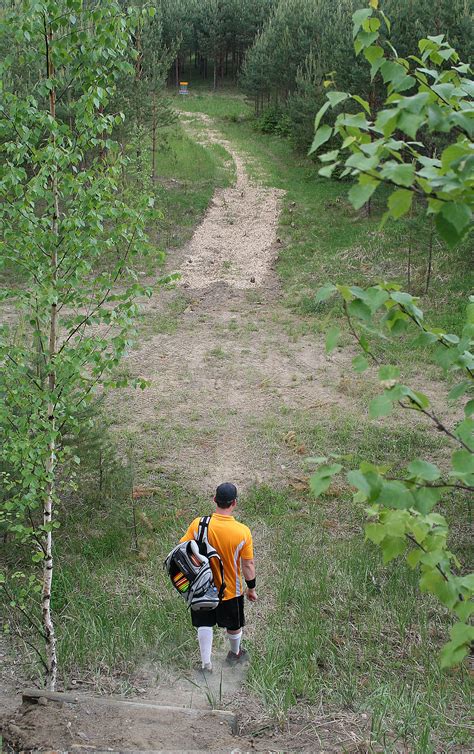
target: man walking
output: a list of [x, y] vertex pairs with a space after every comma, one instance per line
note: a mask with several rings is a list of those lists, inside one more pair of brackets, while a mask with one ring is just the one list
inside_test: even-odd
[[[234, 665], [246, 659], [247, 651], [241, 647], [242, 629], [245, 624], [241, 568], [247, 585], [247, 598], [252, 602], [257, 601], [253, 544], [250, 528], [234, 519], [233, 513], [237, 505], [237, 490], [235, 485], [227, 482], [217, 487], [214, 499], [216, 510], [212, 515], [208, 529], [208, 541], [221, 557], [224, 570], [225, 592], [222, 600], [218, 607], [210, 611], [190, 611], [193, 625], [197, 628], [201, 658], [202, 670], [212, 671], [211, 657], [213, 638], [213, 626], [217, 625], [226, 629], [230, 647], [226, 660], [227, 664]], [[193, 539], [198, 540], [199, 517], [193, 520], [180, 542], [185, 542]], [[215, 585], [219, 591], [221, 584], [221, 576], [215, 562], [211, 560]]]

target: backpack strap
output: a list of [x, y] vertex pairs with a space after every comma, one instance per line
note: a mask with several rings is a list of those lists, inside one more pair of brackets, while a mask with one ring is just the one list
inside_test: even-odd
[[218, 595], [220, 601], [224, 594], [226, 586], [224, 576], [224, 570], [222, 560], [217, 551], [210, 544], [208, 540], [208, 529], [211, 518], [211, 516], [203, 516], [200, 520], [198, 528], [198, 534], [197, 543], [201, 554], [205, 554], [209, 560], [216, 558], [219, 564], [221, 579], [221, 586]]

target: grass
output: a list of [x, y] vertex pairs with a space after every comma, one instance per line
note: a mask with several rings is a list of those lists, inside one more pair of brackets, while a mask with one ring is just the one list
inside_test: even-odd
[[185, 97], [178, 95], [173, 103], [176, 108], [183, 111], [192, 112], [203, 112], [214, 118], [220, 118], [226, 121], [235, 122], [240, 122], [248, 118], [252, 115], [252, 110], [250, 106], [242, 95], [236, 95], [234, 91], [230, 96], [219, 91], [215, 93], [210, 93], [206, 88], [198, 89], [196, 93], [192, 93]]
[[[260, 697], [273, 715], [280, 720], [298, 703], [320, 705], [326, 710], [343, 710], [370, 715], [373, 740], [389, 754], [398, 743], [415, 752], [445, 751], [469, 741], [461, 723], [469, 704], [469, 683], [466, 671], [441, 672], [437, 663], [437, 649], [445, 638], [448, 620], [434, 600], [419, 595], [415, 574], [398, 562], [383, 568], [379, 554], [358, 533], [347, 536], [337, 518], [334, 499], [329, 496], [315, 504], [305, 493], [260, 487], [241, 498], [241, 515], [258, 536], [264, 520], [266, 536], [260, 546], [268, 552], [263, 570], [259, 571], [259, 590], [263, 612], [261, 620], [255, 623], [251, 645], [252, 659], [248, 681], [249, 689]], [[133, 550], [131, 505], [127, 495], [128, 478], [126, 469], [115, 480], [113, 495], [103, 499], [97, 496], [97, 479], [92, 461], [78, 506], [71, 504], [61, 534], [57, 539], [54, 604], [63, 679], [113, 677], [123, 691], [133, 690], [133, 670], [145, 660], [183, 670], [190, 669], [197, 652], [196, 638], [183, 604], [173, 591], [160, 565], [196, 511], [196, 496], [178, 481], [163, 477], [148, 496], [136, 502], [139, 516], [138, 553]]]
[[[304, 157], [296, 155], [287, 140], [257, 132], [249, 110], [242, 112], [240, 120], [229, 116], [242, 107], [242, 98], [225, 92], [190, 96], [186, 101], [186, 109], [204, 112], [216, 119], [219, 128], [250, 160], [250, 169], [260, 180], [286, 191], [280, 223], [280, 235], [283, 241], [277, 268], [283, 285], [286, 304], [313, 331], [327, 329], [327, 322], [339, 319], [341, 310], [332, 303], [315, 304], [314, 297], [319, 287], [327, 281], [369, 286], [381, 280], [397, 281], [407, 290], [406, 274], [408, 245], [412, 244], [412, 292], [420, 297], [427, 323], [457, 333], [462, 329], [467, 298], [474, 285], [474, 269], [471, 243], [467, 241], [459, 248], [449, 251], [440, 241], [435, 241], [433, 253], [433, 273], [429, 294], [424, 294], [429, 240], [429, 226], [420, 214], [387, 224], [381, 231], [380, 222], [385, 206], [386, 197], [383, 193], [372, 204], [372, 215], [368, 219], [363, 211], [354, 211], [347, 199], [349, 184], [322, 178], [317, 175], [317, 166]], [[390, 345], [390, 353], [409, 367], [415, 368], [419, 360], [427, 361], [427, 353], [406, 337]]]
[[186, 666], [189, 662], [190, 651], [183, 652], [183, 646], [193, 639], [183, 609], [169, 587], [161, 566], [167, 552], [175, 543], [178, 531], [177, 516], [185, 516], [184, 509], [190, 510], [190, 498], [182, 495], [177, 486], [168, 481], [166, 487], [157, 490], [152, 498], [139, 502], [139, 513], [145, 513], [155, 530], [151, 532], [140, 521], [138, 538], [140, 549], [138, 553], [133, 550], [131, 505], [124, 496], [98, 508], [97, 501], [87, 509], [67, 517], [67, 527], [71, 535], [58, 539], [56, 556], [59, 566], [55, 576], [55, 610], [58, 628], [58, 651], [66, 677], [82, 671], [114, 675], [131, 674], [137, 661], [146, 658], [167, 664]]
[[[204, 146], [191, 137], [178, 120], [173, 126], [161, 129], [158, 138], [158, 149], [156, 161], [156, 182], [152, 185], [149, 175], [151, 168], [151, 141], [147, 138], [137, 146], [134, 142], [128, 147], [134, 154], [139, 145], [141, 157], [134, 174], [128, 176], [127, 195], [132, 201], [136, 191], [154, 196], [156, 209], [153, 223], [148, 229], [150, 241], [157, 250], [170, 250], [182, 247], [191, 237], [194, 229], [206, 211], [212, 196], [217, 187], [227, 186], [232, 182], [234, 169], [230, 156], [222, 146], [213, 144]], [[157, 272], [157, 256], [152, 254], [136, 265], [137, 269], [151, 275]], [[158, 270], [162, 263], [159, 259]]]
[[[263, 618], [254, 627], [249, 687], [281, 721], [295, 704], [311, 704], [369, 714], [372, 739], [387, 753], [399, 746], [420, 754], [468, 745], [467, 731], [461, 726], [470, 702], [466, 671], [441, 672], [437, 663], [437, 650], [445, 640], [449, 621], [435, 601], [420, 595], [415, 574], [400, 561], [383, 568], [378, 552], [362, 539], [363, 512], [353, 507], [349, 490], [341, 484], [316, 502], [304, 491], [258, 487], [242, 497], [242, 518], [261, 536], [257, 562]], [[189, 668], [198, 650], [187, 612], [165, 577], [160, 564], [195, 513], [199, 492], [159, 470], [160, 458], [169, 458], [176, 446], [194, 443], [197, 430], [192, 426], [170, 426], [159, 416], [143, 429], [143, 442], [134, 449], [140, 469], [153, 467], [154, 489], [137, 502], [139, 551], [134, 551], [128, 471], [117, 460], [114, 479], [100, 492], [96, 456], [90, 455], [81, 469], [80, 492], [68, 502], [56, 543], [54, 607], [63, 680], [82, 674], [115, 677], [129, 690], [135, 668], [144, 660], [184, 669]], [[368, 220], [346, 203], [347, 186], [318, 178], [312, 164], [294, 155], [287, 142], [255, 132], [244, 99], [226, 94], [209, 95], [202, 92], [176, 101], [180, 108], [213, 116], [222, 130], [250, 159], [254, 174], [287, 191], [280, 230], [283, 243], [278, 266], [289, 316], [274, 321], [295, 340], [306, 334], [318, 335], [337, 314], [331, 305], [315, 306], [314, 291], [328, 279], [365, 284], [385, 275], [403, 278], [407, 222], [379, 231], [380, 204]], [[363, 458], [400, 467], [416, 454], [434, 457], [443, 453], [443, 441], [415, 426], [368, 422], [357, 414], [355, 402], [344, 412], [339, 408], [314, 416], [282, 406], [279, 414], [255, 423], [254, 441], [272, 453], [281, 448], [290, 430], [311, 455], [342, 453], [356, 466]], [[202, 147], [179, 127], [168, 130], [166, 147], [159, 154], [157, 197], [163, 215], [156, 230], [155, 243], [172, 249], [185, 243], [205, 210], [215, 187], [231, 180], [225, 149]], [[451, 330], [458, 326], [470, 272], [467, 259], [438, 248], [432, 293], [422, 301], [432, 319]], [[163, 312], [147, 317], [140, 327], [144, 337], [157, 333], [174, 334], [187, 300], [177, 295]], [[229, 321], [227, 330], [253, 333], [261, 323]], [[452, 496], [449, 518], [463, 520], [462, 502]], [[403, 340], [395, 353], [407, 362], [415, 358]], [[206, 359], [225, 360], [225, 348], [217, 347], [207, 352]], [[422, 278], [424, 249], [419, 239], [416, 259]], [[198, 422], [202, 414], [197, 406], [190, 421]], [[259, 301], [259, 292], [250, 291], [248, 301]], [[346, 395], [354, 396], [350, 383]]]
[[[270, 551], [271, 569], [264, 584], [260, 578], [260, 595], [264, 601], [271, 595], [272, 608], [261, 626], [257, 626], [248, 683], [281, 720], [289, 708], [299, 703], [321, 704], [324, 710], [342, 709], [368, 713], [372, 722], [372, 737], [385, 752], [395, 751], [395, 744], [403, 743], [409, 751], [423, 752], [448, 750], [451, 745], [468, 741], [468, 732], [451, 726], [451, 719], [462, 720], [469, 707], [469, 681], [466, 669], [446, 674], [438, 669], [436, 649], [446, 630], [446, 618], [433, 600], [420, 597], [415, 574], [399, 562], [383, 568], [379, 554], [358, 535], [348, 538], [339, 536], [337, 520], [327, 527], [327, 503], [316, 503], [291, 491], [260, 488], [252, 491], [245, 502], [247, 519], [264, 520], [272, 539], [264, 545]], [[431, 744], [421, 746], [428, 730]]]

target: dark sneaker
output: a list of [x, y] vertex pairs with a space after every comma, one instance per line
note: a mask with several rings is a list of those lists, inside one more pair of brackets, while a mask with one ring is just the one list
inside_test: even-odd
[[232, 666], [239, 664], [249, 659], [248, 653], [245, 649], [241, 648], [238, 654], [231, 651], [228, 652], [226, 659], [226, 663]]
[[213, 672], [212, 665], [211, 663], [207, 663], [205, 664], [201, 664], [200, 669], [201, 673], [204, 675], [212, 674]]

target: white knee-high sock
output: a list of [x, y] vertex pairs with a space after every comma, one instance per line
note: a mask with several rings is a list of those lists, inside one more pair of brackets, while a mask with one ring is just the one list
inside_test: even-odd
[[227, 633], [228, 638], [230, 643], [230, 648], [233, 653], [237, 655], [239, 654], [240, 646], [242, 635], [242, 629], [239, 633], [233, 634]]
[[200, 650], [202, 666], [211, 664], [211, 657], [213, 638], [213, 631], [212, 627], [198, 627], [198, 638]]

